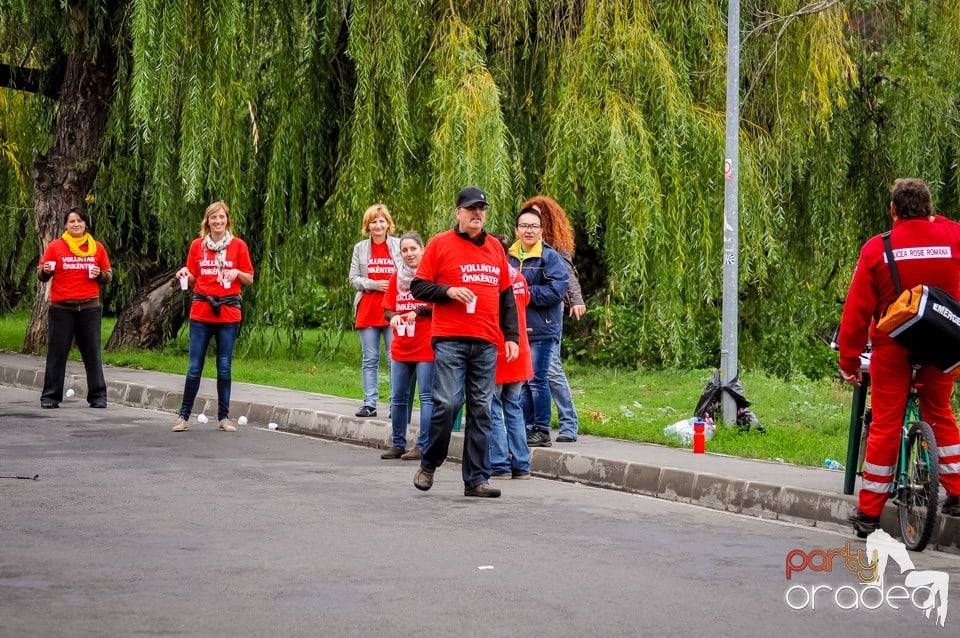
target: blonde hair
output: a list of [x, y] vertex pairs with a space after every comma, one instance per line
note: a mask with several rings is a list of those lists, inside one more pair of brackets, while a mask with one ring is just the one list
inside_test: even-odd
[[221, 211], [225, 213], [227, 217], [227, 219], [225, 231], [231, 231], [232, 227], [232, 223], [230, 217], [230, 210], [226, 203], [222, 201], [218, 201], [209, 205], [205, 211], [204, 217], [201, 223], [199, 236], [203, 237], [210, 233], [209, 225], [208, 221], [210, 216], [215, 213]]
[[382, 204], [373, 204], [365, 212], [362, 221], [362, 226], [361, 231], [364, 236], [369, 235], [368, 225], [376, 219], [382, 217], [387, 221], [388, 225], [387, 234], [392, 235], [395, 229], [395, 225], [390, 213], [386, 206]]

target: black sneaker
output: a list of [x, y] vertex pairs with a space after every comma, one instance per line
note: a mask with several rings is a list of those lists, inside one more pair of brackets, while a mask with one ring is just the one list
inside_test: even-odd
[[527, 441], [528, 447], [550, 447], [552, 444], [549, 433], [541, 430], [530, 430], [527, 434]]
[[943, 503], [941, 512], [946, 515], [960, 517], [960, 496], [956, 495], [948, 496]]
[[376, 409], [368, 406], [364, 406], [354, 414], [358, 417], [376, 417], [377, 413]]
[[577, 439], [564, 435], [560, 435], [554, 440], [557, 442], [567, 443], [568, 442], [576, 442]]
[[859, 538], [865, 538], [871, 533], [875, 531], [879, 528], [879, 517], [866, 515], [858, 507], [854, 514], [846, 518], [853, 526], [856, 533]]
[[59, 408], [59, 403], [55, 401], [49, 400], [41, 400], [41, 409], [52, 409]]

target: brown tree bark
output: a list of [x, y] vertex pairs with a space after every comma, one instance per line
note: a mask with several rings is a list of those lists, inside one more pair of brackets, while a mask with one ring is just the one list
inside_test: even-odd
[[112, 351], [123, 349], [161, 349], [165, 342], [174, 337], [188, 315], [192, 293], [180, 290], [179, 282], [173, 277], [177, 269], [171, 269], [156, 276], [140, 289], [128, 303], [118, 318], [113, 332], [107, 342], [106, 349]]
[[[86, 195], [90, 192], [99, 167], [99, 156], [108, 121], [115, 74], [115, 61], [110, 46], [101, 46], [96, 60], [88, 52], [74, 52], [67, 55], [64, 77], [59, 94], [59, 109], [53, 145], [47, 155], [38, 155], [33, 167], [36, 230], [41, 240], [41, 253], [51, 241], [63, 233], [65, 213], [73, 206], [83, 206]], [[49, 294], [48, 284], [39, 283], [22, 351], [26, 353], [36, 353], [46, 343]]]

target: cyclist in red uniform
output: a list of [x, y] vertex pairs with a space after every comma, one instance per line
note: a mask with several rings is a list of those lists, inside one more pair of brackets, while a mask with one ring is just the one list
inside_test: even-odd
[[[858, 386], [861, 381], [860, 353], [864, 350], [869, 335], [872, 346], [870, 369], [873, 417], [868, 436], [857, 512], [848, 519], [857, 531], [868, 534], [876, 529], [893, 480], [911, 373], [907, 350], [876, 329], [876, 322], [884, 310], [897, 296], [885, 255], [882, 237], [878, 235], [868, 240], [862, 248], [846, 300], [839, 333], [840, 369], [845, 382]], [[960, 224], [933, 214], [931, 195], [927, 185], [920, 179], [898, 179], [892, 187], [890, 209], [893, 220], [891, 243], [903, 290], [922, 284], [937, 286], [955, 297], [960, 297]], [[948, 496], [942, 507], [945, 514], [960, 516], [960, 432], [950, 406], [953, 378], [931, 366], [924, 366], [918, 373], [921, 415], [933, 428], [939, 449], [940, 480]]]

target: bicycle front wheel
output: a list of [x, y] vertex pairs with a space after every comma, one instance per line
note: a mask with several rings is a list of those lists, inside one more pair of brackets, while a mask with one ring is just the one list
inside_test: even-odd
[[909, 550], [921, 551], [925, 548], [935, 528], [938, 514], [937, 510], [939, 498], [939, 467], [938, 450], [932, 429], [926, 422], [920, 421], [912, 424], [907, 435], [905, 467], [906, 475], [898, 475], [898, 515], [901, 533], [905, 545]]

